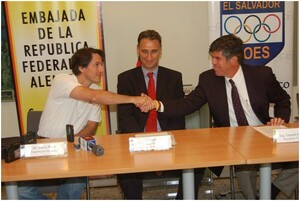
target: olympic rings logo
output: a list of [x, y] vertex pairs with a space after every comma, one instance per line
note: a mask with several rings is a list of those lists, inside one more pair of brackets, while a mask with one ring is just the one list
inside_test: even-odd
[[249, 36], [242, 42], [246, 43], [250, 41], [252, 37], [253, 36], [256, 41], [261, 43], [265, 42], [269, 40], [272, 34], [278, 32], [282, 25], [281, 20], [279, 16], [275, 14], [269, 14], [264, 17], [262, 21], [259, 16], [252, 14], [253, 15], [249, 15], [244, 19], [243, 23], [240, 17], [236, 16], [230, 16], [225, 20], [224, 25], [224, 29], [227, 34], [236, 34], [234, 35], [242, 34], [243, 30], [245, 34], [249, 34]]

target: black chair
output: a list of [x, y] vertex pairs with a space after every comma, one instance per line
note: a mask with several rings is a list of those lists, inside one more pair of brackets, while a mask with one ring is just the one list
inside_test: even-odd
[[[37, 111], [30, 108], [27, 114], [27, 133], [30, 131], [37, 133], [39, 126], [40, 120], [42, 113], [42, 111]], [[59, 186], [58, 181], [60, 180], [56, 179], [49, 179], [45, 180], [41, 180], [39, 183], [39, 189], [41, 193], [49, 193], [58, 192], [58, 188]], [[86, 196], [88, 200], [90, 199], [89, 182], [89, 180], [87, 176], [86, 192]]]
[[[234, 166], [230, 165], [229, 167], [230, 183], [230, 189], [231, 199], [234, 200], [235, 198], [235, 190], [234, 175]], [[210, 126], [211, 128], [215, 127], [213, 117], [212, 119], [212, 115], [210, 115]]]
[[36, 111], [31, 108], [31, 110], [30, 108], [27, 114], [27, 132], [32, 131], [37, 133], [39, 126], [40, 119], [42, 114], [42, 111]]
[[297, 112], [297, 116], [294, 117], [294, 121], [297, 122], [299, 122], [299, 93], [296, 93], [297, 109], [298, 113]]
[[[31, 131], [37, 133], [41, 116], [42, 115], [42, 111], [37, 111], [30, 108], [27, 114], [27, 133]], [[39, 182], [39, 189], [41, 193], [47, 193], [58, 192], [58, 180], [56, 179], [50, 179], [46, 180], [41, 180], [41, 182]]]
[[[144, 190], [154, 188], [168, 186], [178, 186], [179, 182], [179, 174], [178, 170], [171, 170], [167, 171], [163, 171], [161, 176], [158, 175], [154, 172], [145, 173], [144, 177], [143, 178], [143, 188]], [[161, 199], [175, 199], [177, 195], [177, 189], [176, 192], [166, 193], [164, 198]], [[122, 197], [125, 201], [127, 199], [121, 189], [119, 182], [118, 183], [118, 188], [120, 189], [122, 196]], [[120, 134], [122, 133], [121, 129], [115, 130], [116, 134]]]

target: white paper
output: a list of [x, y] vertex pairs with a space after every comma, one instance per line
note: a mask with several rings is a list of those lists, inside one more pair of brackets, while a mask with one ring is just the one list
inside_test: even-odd
[[273, 138], [274, 129], [279, 129], [288, 128], [282, 125], [280, 126], [263, 126], [253, 127], [253, 128], [267, 137], [272, 138]]
[[154, 133], [152, 134], [146, 134], [136, 135], [136, 137], [133, 137], [129, 138], [129, 150], [130, 152], [137, 151], [142, 151], [161, 150], [167, 150], [171, 148], [172, 146], [172, 144], [171, 135], [167, 134]]
[[47, 143], [33, 144], [20, 145], [21, 158], [26, 157], [50, 157], [67, 156], [67, 146], [66, 142], [56, 142], [52, 143]]
[[274, 132], [273, 141], [278, 143], [293, 142], [298, 142], [299, 140], [299, 128], [288, 128], [286, 129], [275, 129]]
[[171, 132], [163, 132], [155, 133], [154, 131], [154, 133], [138, 134], [135, 135], [135, 137], [144, 137], [155, 136], [170, 135], [171, 135], [171, 138], [172, 146], [175, 146], [177, 143], [174, 136]]

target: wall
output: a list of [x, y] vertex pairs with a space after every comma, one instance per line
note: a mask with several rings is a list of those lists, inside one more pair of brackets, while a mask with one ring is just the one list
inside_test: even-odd
[[[208, 2], [103, 2], [103, 13], [104, 33], [108, 82], [109, 91], [117, 91], [117, 76], [119, 73], [134, 67], [137, 59], [136, 47], [138, 34], [142, 31], [148, 29], [155, 29], [162, 35], [162, 57], [160, 61], [160, 65], [175, 69], [183, 73], [183, 78], [184, 84], [197, 84], [198, 73], [204, 70], [208, 69], [208, 55], [207, 51], [209, 46], [208, 39], [208, 22], [207, 18], [208, 12]], [[116, 130], [116, 106], [110, 106], [111, 115], [112, 133]]]
[[2, 102], [1, 107], [1, 137], [11, 137], [20, 136], [19, 129], [18, 118], [17, 113], [16, 106], [15, 102]]
[[[155, 29], [161, 34], [162, 38], [163, 52], [160, 64], [167, 67], [177, 70], [183, 73], [183, 78], [184, 84], [191, 84], [196, 85], [199, 73], [208, 69], [210, 65], [207, 51], [209, 46], [208, 35], [208, 2], [203, 1], [199, 2], [191, 2], [102, 2], [102, 12], [104, 33], [105, 45], [107, 74], [108, 90], [116, 92], [117, 88], [117, 75], [122, 72], [135, 66], [137, 57], [136, 53], [137, 37], [140, 32], [147, 29]], [[14, 103], [2, 103], [2, 109], [1, 113], [2, 119], [1, 133], [2, 137], [7, 136], [17, 136], [19, 132], [17, 124], [17, 116]], [[207, 116], [208, 111], [207, 108], [203, 108], [200, 125], [197, 113], [187, 117], [189, 121], [188, 127], [207, 126], [208, 121]], [[111, 116], [112, 134], [117, 129], [116, 116], [116, 106], [110, 106]]]

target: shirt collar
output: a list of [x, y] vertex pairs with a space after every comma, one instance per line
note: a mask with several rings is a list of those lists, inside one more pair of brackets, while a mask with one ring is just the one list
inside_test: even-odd
[[239, 66], [238, 70], [235, 75], [231, 78], [225, 77], [226, 80], [229, 84], [229, 80], [232, 79], [235, 83], [239, 83], [241, 80], [243, 76], [243, 74], [241, 66]]
[[142, 70], [145, 78], [146, 76], [148, 79], [148, 75], [146, 75], [150, 72], [154, 72], [153, 73], [156, 78], [158, 73], [158, 68], [160, 67], [154, 68], [156, 69], [152, 71], [148, 71], [146, 68], [142, 67]]

